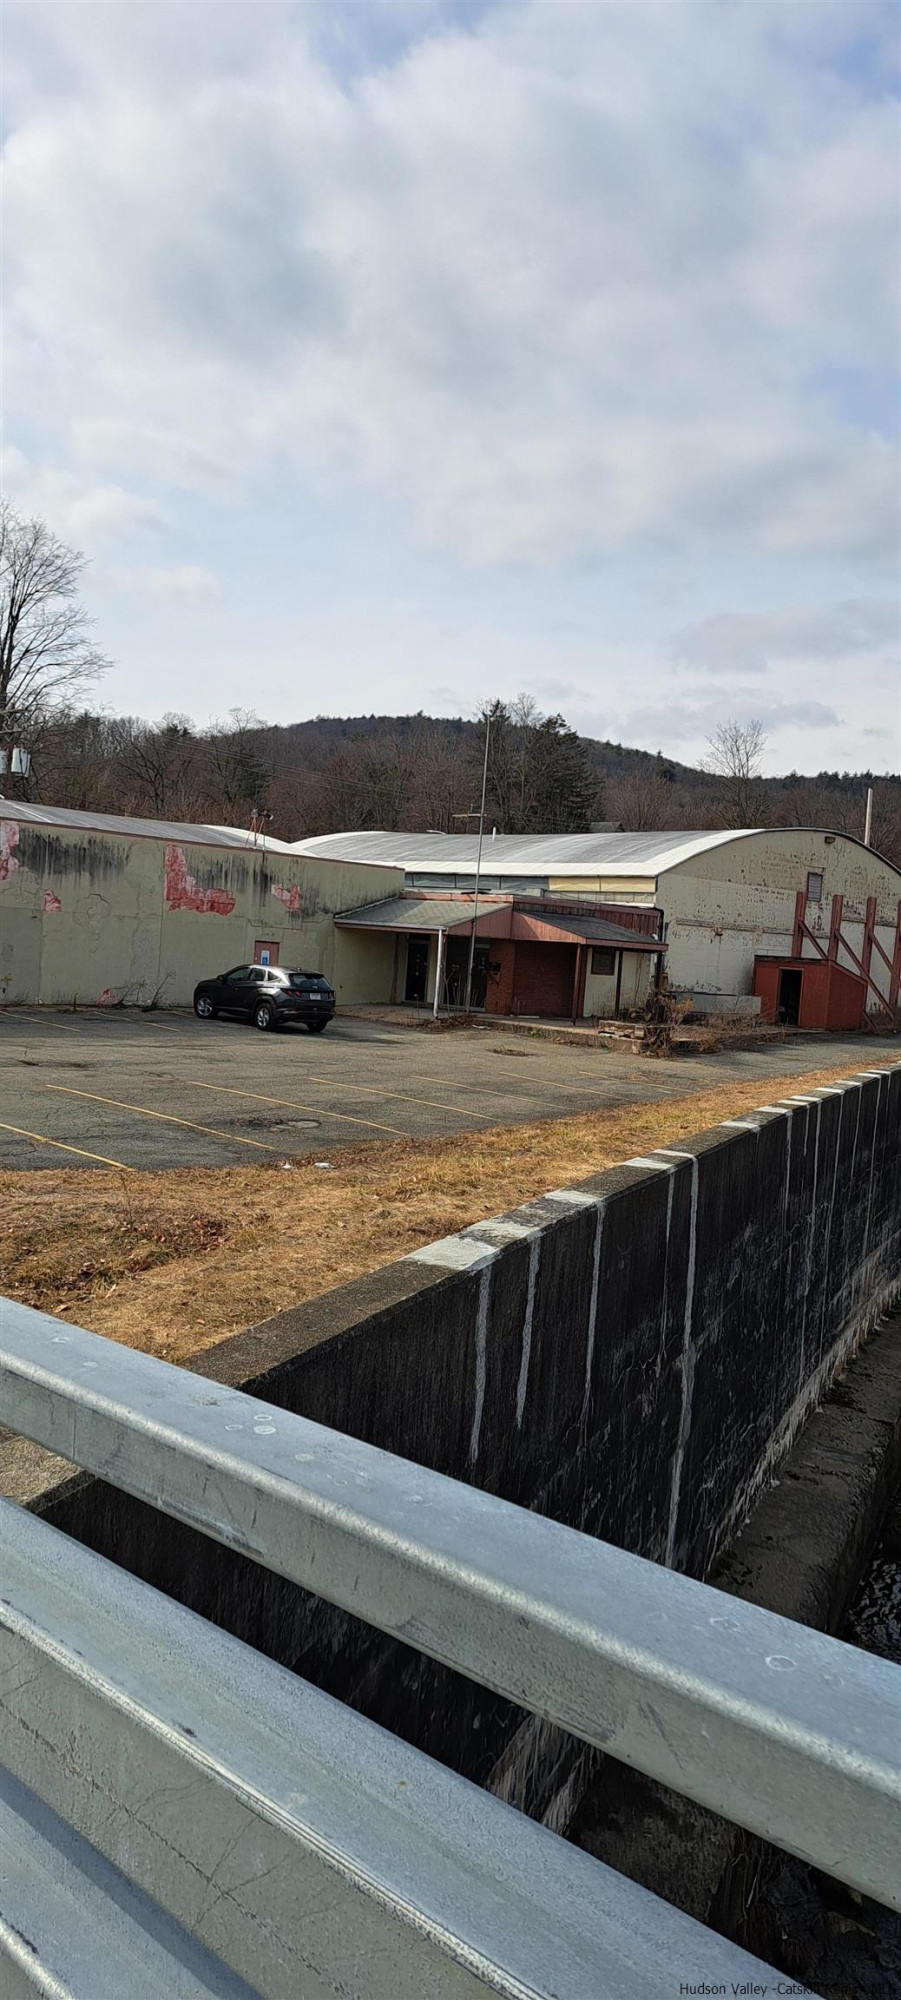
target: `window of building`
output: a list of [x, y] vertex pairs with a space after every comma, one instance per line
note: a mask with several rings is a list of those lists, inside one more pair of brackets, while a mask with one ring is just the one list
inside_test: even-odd
[[820, 902], [822, 898], [823, 888], [823, 876], [821, 872], [809, 872], [807, 876], [807, 901]]
[[614, 976], [616, 968], [616, 952], [612, 947], [602, 946], [592, 948], [591, 961], [591, 971], [593, 975], [604, 976]]

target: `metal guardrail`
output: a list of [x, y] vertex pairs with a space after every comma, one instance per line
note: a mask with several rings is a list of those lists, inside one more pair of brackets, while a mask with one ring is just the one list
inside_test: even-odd
[[0, 1770], [0, 1986], [5, 2000], [70, 2000], [70, 1996], [97, 2000], [215, 2000], [255, 2000], [251, 1988], [224, 1967], [61, 1820], [4, 1771]]
[[[6, 1502], [0, 1516], [0, 1716], [10, 1770], [200, 1945], [268, 2000], [342, 1993], [416, 2000], [422, 1995], [659, 1995], [676, 1967], [690, 1983], [774, 1982], [768, 1968], [87, 1549]], [[0, 1409], [10, 1427], [884, 1901], [897, 1905], [898, 1725], [901, 1674], [887, 1663], [283, 1410], [4, 1300]]]
[[13, 1303], [4, 1309], [0, 1388], [8, 1423], [38, 1442], [714, 1810], [893, 1907], [901, 1908], [895, 1841], [901, 1804], [898, 1725], [901, 1673], [885, 1661], [352, 1438]]
[[[4, 1501], [0, 1515], [4, 1601], [0, 1606], [0, 1720], [4, 1757], [14, 1774], [208, 1951], [266, 2000], [424, 2000], [472, 2000], [487, 1993], [544, 2000], [660, 2000], [662, 1975], [679, 1964], [709, 1983], [764, 1981], [759, 1963], [531, 1821], [38, 1519]], [[90, 1980], [78, 1990], [79, 2000], [98, 2000]]]

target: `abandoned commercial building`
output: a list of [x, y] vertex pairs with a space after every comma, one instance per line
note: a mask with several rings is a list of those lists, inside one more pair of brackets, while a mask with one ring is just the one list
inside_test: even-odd
[[[482, 853], [477, 940], [480, 998], [489, 1011], [600, 1015], [624, 1011], [642, 1001], [663, 943], [669, 983], [703, 1012], [736, 1009], [812, 1028], [861, 1026], [867, 1011], [897, 1007], [901, 982], [901, 871], [853, 836], [821, 829], [773, 828], [736, 831], [485, 837]], [[297, 844], [304, 856], [402, 867], [409, 922], [394, 898], [383, 907], [345, 913], [338, 922], [374, 937], [381, 926], [385, 942], [374, 971], [372, 998], [432, 1000], [440, 958], [443, 1000], [451, 1001], [459, 984], [460, 940], [471, 931], [472, 908], [461, 903], [454, 925], [440, 924], [437, 894], [473, 897], [478, 843], [474, 835], [361, 832], [324, 836]], [[406, 929], [408, 941], [404, 960], [386, 939]], [[586, 922], [621, 927], [619, 934], [585, 931]], [[647, 950], [650, 935], [659, 938], [657, 953]], [[577, 1004], [561, 1004], [566, 988]], [[506, 956], [494, 940], [509, 939]], [[440, 931], [447, 945], [439, 956]]]
[[534, 898], [492, 895], [485, 898], [454, 892], [420, 893], [408, 890], [400, 896], [336, 916], [336, 928], [370, 941], [374, 978], [378, 967], [383, 997], [416, 1005], [433, 1004], [455, 1007], [465, 1004], [474, 919], [476, 930], [470, 1005], [489, 1014], [542, 1016], [554, 1018], [607, 1017], [641, 1006], [661, 952], [657, 910], [610, 910], [601, 905], [543, 900], [539, 909]]
[[486, 837], [476, 897], [476, 837], [376, 832], [342, 833], [290, 844], [234, 828], [142, 820], [0, 800], [0, 997], [10, 1002], [127, 1001], [184, 1006], [198, 979], [241, 962], [304, 965], [326, 973], [341, 1004], [461, 1005], [475, 924], [472, 1003], [489, 1014], [602, 1019], [639, 1009], [663, 962], [671, 984], [703, 1011], [741, 1009], [809, 1027], [860, 1027], [868, 1010], [897, 1007], [901, 985], [901, 871], [851, 836], [789, 827], [749, 831]]
[[308, 859], [282, 843], [236, 829], [118, 817], [0, 800], [0, 998], [9, 1002], [185, 1005], [199, 979], [240, 963], [288, 963], [324, 971], [344, 1004], [369, 998], [370, 965], [354, 933], [335, 930], [334, 912], [385, 897], [403, 885], [402, 870], [377, 863]]

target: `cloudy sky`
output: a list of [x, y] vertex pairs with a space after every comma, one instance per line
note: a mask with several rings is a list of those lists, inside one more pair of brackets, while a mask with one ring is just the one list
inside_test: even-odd
[[897, 7], [856, 0], [514, 0], [514, 4], [169, 0], [5, 0], [4, 490], [91, 555], [89, 603], [115, 667], [103, 690], [107, 706], [152, 717], [172, 708], [203, 720], [239, 704], [280, 722], [320, 713], [471, 713], [484, 695], [526, 690], [584, 730], [694, 760], [719, 719], [759, 716], [770, 734], [768, 769], [899, 768]]

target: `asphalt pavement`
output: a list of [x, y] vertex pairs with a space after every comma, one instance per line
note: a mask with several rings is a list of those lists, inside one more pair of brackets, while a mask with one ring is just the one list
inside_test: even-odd
[[802, 1039], [757, 1050], [655, 1062], [615, 1050], [573, 1046], [481, 1029], [437, 1035], [354, 1018], [336, 1019], [324, 1035], [311, 1036], [301, 1029], [267, 1035], [240, 1021], [199, 1022], [191, 1013], [13, 1008], [0, 1010], [0, 1166], [14, 1169], [99, 1165], [138, 1169], [231, 1165], [310, 1152], [326, 1160], [341, 1146], [406, 1138], [438, 1137], [704, 1091], [733, 1080], [760, 1079], [765, 1102], [766, 1080], [844, 1058], [850, 1071], [898, 1058], [898, 1041], [859, 1036]]

